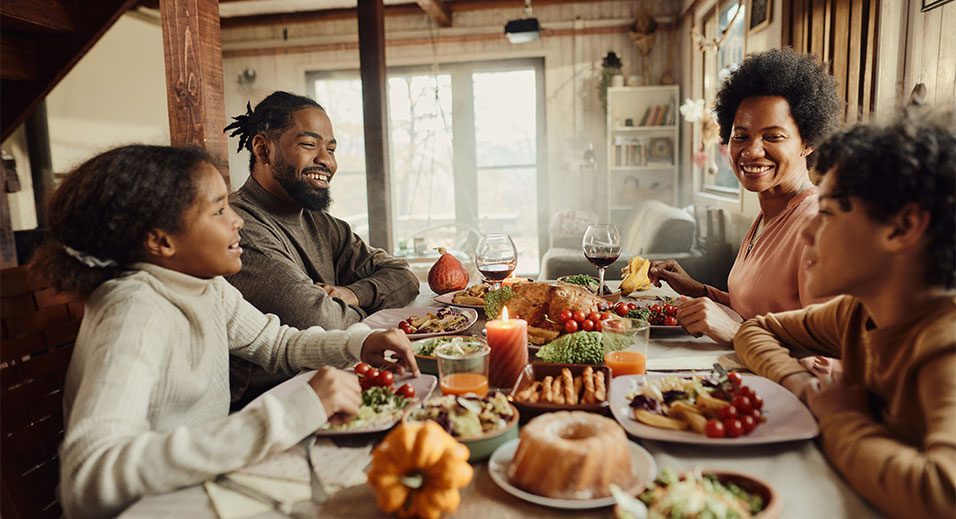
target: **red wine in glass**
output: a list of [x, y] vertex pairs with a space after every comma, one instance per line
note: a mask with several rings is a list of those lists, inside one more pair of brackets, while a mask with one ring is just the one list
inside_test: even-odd
[[486, 280], [498, 282], [508, 278], [515, 269], [515, 265], [511, 264], [491, 264], [487, 265], [483, 265], [478, 268], [479, 271]]
[[598, 253], [596, 254], [586, 254], [586, 257], [591, 264], [598, 268], [605, 268], [614, 263], [620, 255], [619, 253]]
[[621, 236], [615, 225], [589, 225], [582, 240], [582, 247], [585, 257], [598, 269], [599, 277], [597, 295], [603, 295], [604, 289], [605, 269], [619, 257], [621, 250]]

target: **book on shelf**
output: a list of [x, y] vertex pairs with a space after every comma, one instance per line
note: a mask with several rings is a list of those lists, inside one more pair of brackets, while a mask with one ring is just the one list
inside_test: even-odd
[[640, 121], [639, 126], [647, 126], [650, 116], [652, 109], [652, 107], [648, 107], [645, 111], [643, 116]]

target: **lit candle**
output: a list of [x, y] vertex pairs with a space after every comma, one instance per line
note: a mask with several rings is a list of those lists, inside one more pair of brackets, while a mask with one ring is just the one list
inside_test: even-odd
[[507, 307], [503, 307], [500, 320], [493, 320], [486, 323], [487, 340], [491, 350], [489, 358], [489, 381], [491, 386], [499, 388], [509, 388], [513, 386], [521, 372], [528, 362], [527, 321], [520, 319], [509, 319]]

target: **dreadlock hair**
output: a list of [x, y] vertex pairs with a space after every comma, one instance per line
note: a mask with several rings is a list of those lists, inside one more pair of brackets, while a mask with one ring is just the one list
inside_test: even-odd
[[324, 110], [322, 106], [311, 98], [277, 90], [258, 103], [254, 110], [247, 101], [247, 113], [233, 117], [234, 122], [224, 128], [223, 133], [233, 130], [229, 137], [239, 136], [238, 152], [245, 148], [250, 152], [250, 161], [249, 166], [251, 174], [254, 167], [256, 159], [252, 149], [253, 138], [260, 133], [266, 134], [270, 139], [275, 140], [281, 132], [289, 126], [291, 114], [299, 109], [307, 107], [314, 107]]
[[899, 113], [890, 124], [860, 124], [836, 134], [818, 149], [818, 172], [835, 171], [834, 197], [843, 211], [851, 210], [851, 197], [860, 201], [869, 216], [877, 221], [886, 222], [908, 204], [914, 203], [930, 214], [924, 265], [928, 282], [935, 286], [956, 287], [956, 194], [956, 114], [953, 110], [935, 111], [930, 108], [910, 107]]
[[130, 264], [143, 259], [144, 245], [150, 230], [159, 228], [175, 234], [184, 228], [184, 214], [196, 198], [195, 173], [203, 163], [214, 165], [211, 157], [200, 148], [139, 145], [128, 145], [99, 154], [75, 168], [62, 182], [47, 204], [48, 239], [36, 252], [30, 266], [32, 273], [49, 281], [57, 291], [70, 292], [85, 297], [103, 283], [131, 272]]
[[[750, 97], [779, 96], [786, 99], [802, 140], [810, 147], [817, 147], [839, 126], [843, 103], [838, 96], [834, 79], [828, 72], [825, 65], [819, 62], [814, 55], [800, 54], [789, 48], [782, 48], [748, 55], [736, 70], [732, 72], [721, 85], [716, 95], [715, 110], [722, 143], [728, 144], [737, 110], [743, 100]], [[814, 166], [815, 154], [806, 157], [808, 167]]]

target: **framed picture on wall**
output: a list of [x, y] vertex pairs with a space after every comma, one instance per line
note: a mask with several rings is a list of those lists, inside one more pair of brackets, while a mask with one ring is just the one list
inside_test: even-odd
[[668, 137], [656, 137], [650, 139], [647, 154], [647, 162], [650, 166], [652, 164], [661, 165], [672, 165], [674, 162], [674, 143], [672, 138]]
[[749, 20], [747, 25], [748, 29], [748, 34], [752, 34], [758, 32], [768, 26], [771, 21], [771, 7], [774, 0], [749, 0], [747, 12], [749, 16]]
[[925, 12], [936, 8], [946, 4], [954, 0], [922, 0], [921, 8], [921, 12]]

